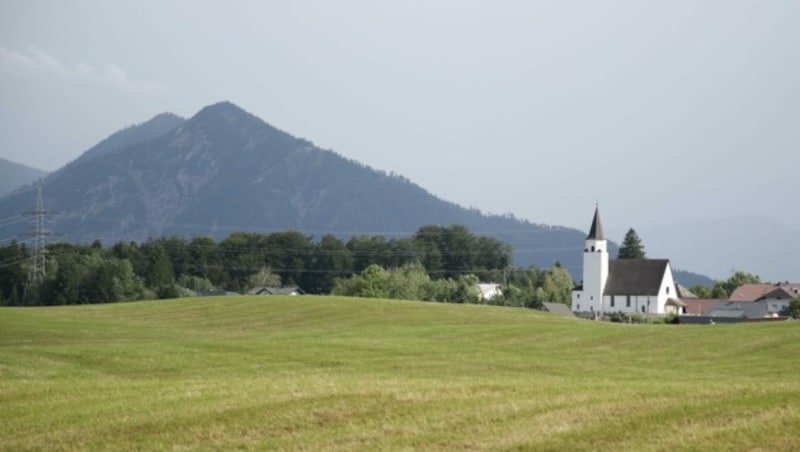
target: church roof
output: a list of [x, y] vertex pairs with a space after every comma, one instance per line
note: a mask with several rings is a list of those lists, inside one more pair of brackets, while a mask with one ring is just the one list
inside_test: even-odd
[[605, 240], [599, 215], [599, 205], [595, 211], [594, 216], [590, 230], [587, 239], [600, 240]]
[[658, 293], [669, 263], [668, 259], [618, 259], [609, 261], [608, 278], [603, 295], [654, 295]]

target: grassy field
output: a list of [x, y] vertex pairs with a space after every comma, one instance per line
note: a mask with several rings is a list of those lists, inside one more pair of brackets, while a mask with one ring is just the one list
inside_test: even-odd
[[50, 308], [0, 308], [0, 450], [119, 449], [413, 449], [788, 450], [800, 450], [800, 322], [698, 326], [608, 324], [568, 319], [522, 309], [328, 297], [224, 297]]

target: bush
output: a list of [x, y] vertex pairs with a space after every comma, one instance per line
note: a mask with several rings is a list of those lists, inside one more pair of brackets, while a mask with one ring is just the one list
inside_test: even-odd
[[679, 324], [680, 322], [680, 317], [675, 313], [668, 313], [664, 318], [664, 322], [667, 324]]

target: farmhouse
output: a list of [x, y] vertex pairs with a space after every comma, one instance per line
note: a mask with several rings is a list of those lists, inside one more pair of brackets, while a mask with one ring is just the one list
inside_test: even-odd
[[661, 315], [671, 313], [681, 313], [685, 305], [680, 299], [678, 289], [674, 280], [670, 263], [668, 259], [625, 259], [609, 260], [607, 245], [603, 232], [598, 207], [595, 211], [590, 231], [585, 240], [583, 259], [583, 281], [572, 292], [571, 310], [576, 313], [593, 316], [609, 312], [638, 313], [648, 315]]
[[496, 283], [481, 283], [476, 285], [477, 290], [478, 288], [479, 296], [481, 301], [488, 301], [498, 296], [502, 296], [501, 285]]
[[298, 287], [293, 285], [291, 286], [272, 287], [270, 286], [258, 286], [248, 291], [248, 295], [299, 295], [305, 293]]
[[785, 282], [787, 283], [765, 284], [744, 284], [735, 289], [729, 298], [730, 302], [765, 302], [770, 312], [780, 312], [788, 307], [791, 300], [795, 297], [800, 296], [800, 284]]

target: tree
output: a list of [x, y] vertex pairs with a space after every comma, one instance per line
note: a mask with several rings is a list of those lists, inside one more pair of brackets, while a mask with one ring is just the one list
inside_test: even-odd
[[272, 268], [274, 272], [280, 276], [282, 281], [287, 284], [296, 284], [302, 288], [309, 287], [313, 282], [307, 280], [309, 264], [313, 258], [314, 246], [310, 237], [299, 231], [290, 231], [276, 232], [269, 235], [264, 239], [265, 253], [265, 264]]
[[258, 272], [250, 276], [248, 282], [250, 288], [262, 286], [271, 287], [280, 287], [282, 282], [280, 275], [273, 273], [271, 268], [264, 266]]
[[792, 299], [787, 307], [781, 313], [782, 315], [786, 315], [796, 319], [800, 319], [800, 296]]
[[334, 286], [333, 291], [334, 295], [354, 296], [372, 298], [389, 298], [391, 282], [390, 279], [390, 273], [377, 264], [371, 264], [359, 274], [346, 279], [337, 279]]
[[344, 277], [352, 272], [353, 262], [352, 255], [341, 240], [330, 234], [326, 234], [315, 247], [310, 265], [310, 272], [306, 279], [308, 286], [302, 288], [308, 293], [326, 293], [330, 292], [334, 284], [334, 279]]
[[574, 283], [568, 272], [557, 262], [552, 269], [544, 273], [541, 284], [541, 288], [544, 293], [544, 297], [543, 301], [569, 304], [571, 300], [571, 293], [574, 287]]
[[9, 245], [0, 245], [0, 297], [3, 305], [16, 305], [21, 303], [20, 295], [24, 292], [27, 279], [25, 265], [29, 260], [29, 254], [26, 248], [13, 240]]
[[618, 252], [618, 259], [641, 259], [645, 258], [645, 254], [644, 247], [638, 235], [634, 229], [630, 228], [626, 234]]
[[[172, 264], [169, 256], [161, 243], [157, 241], [152, 241], [140, 246], [140, 252], [144, 258], [145, 266], [141, 275], [142, 278], [149, 287], [160, 293], [163, 288], [174, 285], [175, 279]], [[161, 298], [165, 298], [159, 295]]]

